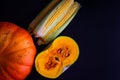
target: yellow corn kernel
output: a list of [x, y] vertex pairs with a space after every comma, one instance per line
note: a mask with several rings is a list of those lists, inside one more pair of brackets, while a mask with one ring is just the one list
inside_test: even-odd
[[53, 0], [41, 11], [35, 18], [29, 25], [28, 31], [31, 33], [35, 28], [38, 24], [39, 23], [40, 23], [45, 16], [58, 4], [61, 0]]
[[67, 12], [65, 16], [63, 18], [58, 24], [53, 27], [53, 29], [52, 29], [46, 33], [43, 37], [43, 38], [47, 38], [49, 35], [50, 34], [51, 34], [57, 30], [61, 27], [64, 25], [62, 24], [64, 24], [71, 18], [74, 13], [76, 13], [76, 11], [78, 11], [80, 7], [80, 4], [78, 2], [74, 2], [74, 3]]
[[41, 22], [41, 25], [40, 23], [34, 31], [35, 34], [37, 34], [37, 38], [38, 37], [45, 34], [47, 32], [51, 30], [51, 28], [55, 26], [64, 16], [69, 8], [74, 2], [74, 0], [62, 0], [62, 2], [60, 2], [50, 14], [49, 13], [47, 17], [45, 17], [45, 21]]

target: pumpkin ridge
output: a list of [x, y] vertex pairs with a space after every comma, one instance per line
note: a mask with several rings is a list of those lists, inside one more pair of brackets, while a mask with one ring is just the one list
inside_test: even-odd
[[[4, 47], [2, 52], [0, 52], [1, 53], [3, 53], [9, 45], [12, 40], [12, 36], [15, 31], [16, 31], [18, 27], [11, 26], [14, 25], [12, 24], [6, 24], [10, 29], [2, 34], [6, 35], [6, 37], [1, 39], [5, 40], [3, 41], [7, 40], [7, 38], [9, 41], [10, 42], [6, 45], [5, 49]], [[15, 27], [13, 29], [14, 29], [16, 30], [12, 31], [12, 28], [9, 27], [12, 27], [10, 26]], [[3, 46], [5, 43], [6, 42], [3, 42]], [[8, 39], [8, 38], [9, 36], [11, 37]], [[1, 25], [1, 27], [2, 27], [2, 26]], [[12, 35], [11, 36], [11, 34], [12, 34]]]
[[[6, 73], [8, 77], [9, 76], [10, 78], [9, 79], [11, 80], [12, 79], [12, 80], [16, 80], [17, 78], [15, 78], [16, 76], [12, 74], [9, 72], [10, 70], [9, 69], [13, 70], [13, 71], [16, 71], [16, 74], [20, 74], [21, 72], [19, 70], [16, 69], [16, 67], [12, 67], [11, 65], [9, 65], [10, 63], [8, 63], [6, 64], [7, 67], [4, 67], [4, 64], [1, 65], [0, 64], [1, 68], [3, 68], [3, 70], [2, 71], [3, 73]], [[22, 64], [22, 66], [24, 66], [25, 68], [28, 67], [29, 68], [30, 65], [25, 65], [25, 64]], [[18, 62], [16, 62], [16, 65], [21, 65], [21, 64], [18, 64]], [[9, 69], [7, 67], [9, 67]], [[6, 77], [6, 76], [3, 76]], [[31, 69], [33, 69], [31, 68]], [[10, 78], [12, 78], [10, 79]], [[14, 62], [14, 61], [13, 61]], [[6, 62], [5, 63], [6, 63]], [[12, 63], [11, 63], [12, 64]], [[14, 63], [13, 63], [14, 64]], [[8, 66], [9, 65], [9, 66]], [[0, 71], [1, 71], [1, 70]], [[4, 72], [3, 71], [4, 71]], [[15, 76], [15, 77], [14, 76]], [[6, 80], [6, 79], [5, 80]]]
[[[26, 65], [26, 62], [22, 62], [22, 61], [19, 62], [17, 58], [19, 57], [19, 59], [21, 59], [24, 58], [24, 56], [26, 57], [26, 55], [32, 55], [33, 53], [30, 52], [30, 53], [25, 53], [25, 55], [24, 54], [22, 56], [21, 55], [19, 55], [20, 53], [16, 53], [21, 51], [21, 52], [23, 51], [26, 50], [26, 52], [29, 52], [28, 48], [29, 48], [30, 50], [33, 50], [31, 49], [32, 48], [32, 46], [19, 50], [18, 50], [17, 51], [9, 52], [7, 55], [5, 55], [5, 57], [8, 56], [8, 58], [11, 62], [15, 62], [15, 63], [22, 64], [22, 65], [31, 66], [32, 64], [28, 64]], [[14, 55], [15, 53], [18, 57], [15, 57], [17, 60], [13, 60], [11, 59], [12, 56], [11, 55]], [[12, 53], [13, 53], [13, 54]], [[10, 58], [9, 58], [10, 57]], [[14, 57], [13, 58], [14, 58]]]
[[19, 50], [8, 52], [7, 54], [13, 53], [24, 50], [28, 48], [32, 48], [33, 46], [32, 45], [30, 46]]
[[[19, 28], [18, 26], [16, 29], [17, 30], [15, 30], [6, 36], [6, 40], [7, 38], [10, 34], [10, 39], [8, 40], [10, 40], [7, 46], [6, 45], [6, 49], [5, 47], [2, 53], [1, 51], [2, 54], [5, 50], [6, 52], [6, 50], [12, 42], [13, 40], [13, 38], [12, 37]], [[9, 24], [7, 25], [14, 27], [11, 25], [15, 25], [13, 24]], [[11, 34], [12, 34], [12, 35], [11, 36]]]
[[[12, 39], [10, 44], [9, 44], [10, 46], [13, 42], [16, 43], [12, 40], [16, 37], [16, 32], [20, 30], [21, 30], [21, 28], [17, 28], [15, 32], [14, 30], [14, 33], [12, 35]], [[24, 49], [24, 47], [19, 47], [22, 48]], [[24, 34], [23, 37], [25, 38]], [[27, 36], [29, 36], [28, 33]], [[29, 40], [28, 42], [30, 42]], [[17, 34], [18, 34], [18, 33], [17, 32]], [[18, 36], [18, 38], [19, 38], [19, 37]], [[16, 45], [17, 47], [17, 44]], [[31, 44], [31, 46], [32, 46], [32, 45]], [[9, 47], [9, 46], [8, 45], [8, 47]], [[25, 45], [25, 47], [26, 47], [26, 46]]]
[[[3, 74], [7, 74], [7, 77], [4, 75], [1, 75], [5, 77], [4, 78], [6, 77], [7, 79], [9, 76], [9, 80], [10, 78], [13, 79], [14, 79], [12, 75], [11, 76], [10, 72], [8, 72], [6, 68], [2, 65], [1, 64], [2, 68], [1, 66], [2, 70], [2, 72]], [[5, 80], [6, 80], [6, 79], [5, 78]]]
[[25, 64], [27, 63], [21, 63], [16, 61], [11, 60], [10, 59], [11, 63], [14, 63], [12, 64], [17, 63], [18, 65], [28, 66], [32, 66], [27, 64], [27, 65]]
[[[12, 51], [10, 52], [9, 50], [10, 53], [14, 52], [12, 53], [19, 51], [26, 49], [30, 47], [33, 47], [34, 43], [32, 44], [31, 44], [27, 47], [23, 47], [23, 48], [18, 50]], [[10, 44], [11, 45], [13, 41], [13, 37], [10, 42], [6, 48], [5, 48], [3, 52], [7, 53], [6, 52], [8, 48]], [[14, 32], [13, 32], [11, 36], [14, 36], [16, 32], [20, 29], [22, 28], [18, 27], [17, 28]], [[32, 37], [31, 39], [33, 43]], [[29, 36], [29, 34], [26, 35]], [[8, 51], [7, 54], [9, 54]], [[30, 42], [31, 43], [30, 41], [27, 42]], [[24, 29], [23, 28], [23, 30], [24, 30]]]
[[[12, 71], [13, 69], [16, 74], [20, 74], [22, 72], [20, 71], [17, 69], [16, 68], [16, 67], [9, 66]], [[16, 76], [12, 74], [9, 73], [11, 72], [7, 72], [10, 71], [11, 70], [7, 70], [6, 69], [7, 73], [11, 74], [9, 75], [11, 75], [12, 79], [16, 80], [17, 78], [15, 77], [19, 75], [16, 75]], [[28, 64], [28, 67], [27, 65], [23, 65], [22, 63], [22, 67], [23, 66], [26, 68], [30, 68]], [[16, 65], [21, 65], [19, 64], [18, 64]], [[27, 70], [23, 71], [24, 72]], [[27, 74], [29, 74], [28, 72]], [[20, 80], [22, 80], [21, 78]], [[31, 69], [32, 69], [32, 68], [31, 67]], [[26, 74], [26, 73], [25, 72], [25, 74]], [[25, 75], [24, 74], [24, 76], [25, 76]], [[20, 77], [21, 77], [21, 76], [20, 75]]]

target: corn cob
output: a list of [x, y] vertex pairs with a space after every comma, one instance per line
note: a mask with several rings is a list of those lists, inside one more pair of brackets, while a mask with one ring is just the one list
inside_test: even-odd
[[[67, 13], [63, 18], [54, 28], [55, 29], [51, 29], [51, 31], [49, 31], [42, 37], [46, 40], [44, 41], [49, 41], [49, 39], [53, 40], [56, 36], [60, 34], [66, 27], [74, 17], [79, 9], [79, 5], [80, 6], [78, 2], [74, 2], [74, 3], [68, 11]], [[61, 26], [62, 26], [62, 27], [61, 28]]]
[[[46, 44], [53, 40], [57, 36], [62, 32], [71, 21], [74, 17], [78, 11], [80, 7], [80, 4], [78, 2], [74, 2], [74, 0], [62, 0], [60, 3], [58, 0], [58, 3], [55, 7], [55, 8], [51, 10], [48, 14], [43, 17], [43, 19], [41, 18], [39, 19], [38, 17], [42, 15], [37, 16], [30, 25], [29, 27], [29, 31], [31, 31], [35, 37], [38, 37], [39, 39], [37, 43], [40, 45], [41, 44]], [[43, 12], [47, 11], [48, 13], [47, 9], [47, 7], [45, 11], [45, 8]], [[55, 0], [53, 0], [54, 3]]]
[[35, 18], [29, 25], [28, 31], [31, 33], [35, 28], [37, 25], [37, 23], [38, 25], [47, 14], [45, 13], [49, 13], [61, 0], [53, 0], [47, 5], [49, 6], [44, 7], [46, 8], [42, 10]]

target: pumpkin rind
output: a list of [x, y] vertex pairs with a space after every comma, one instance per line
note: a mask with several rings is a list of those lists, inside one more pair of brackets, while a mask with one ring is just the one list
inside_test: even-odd
[[0, 80], [24, 80], [28, 75], [31, 71], [33, 65], [34, 59], [36, 52], [36, 48], [34, 44], [31, 36], [27, 31], [20, 27], [15, 24], [8, 22], [0, 22]]
[[64, 70], [66, 68], [73, 64], [77, 59], [79, 55], [79, 48], [76, 42], [72, 38], [65, 36], [61, 36], [57, 38], [53, 41], [53, 42], [48, 48], [43, 51], [39, 53], [35, 59], [35, 65], [37, 72], [44, 76], [44, 77], [51, 78], [57, 78]]

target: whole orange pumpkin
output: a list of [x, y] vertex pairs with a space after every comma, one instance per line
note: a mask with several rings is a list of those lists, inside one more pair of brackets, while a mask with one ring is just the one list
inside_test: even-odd
[[8, 22], [0, 22], [0, 80], [23, 80], [28, 76], [31, 71], [33, 65], [34, 59], [36, 52], [36, 48], [33, 42], [33, 40], [31, 36], [27, 31], [20, 27], [15, 24]]

